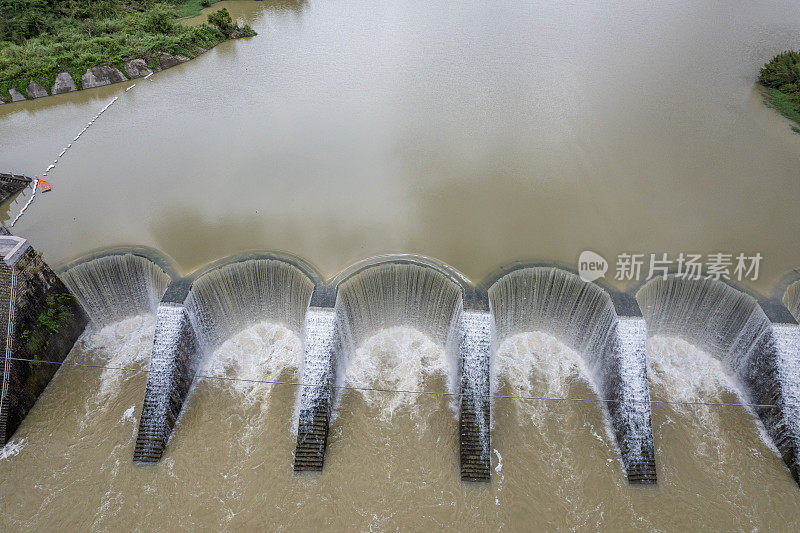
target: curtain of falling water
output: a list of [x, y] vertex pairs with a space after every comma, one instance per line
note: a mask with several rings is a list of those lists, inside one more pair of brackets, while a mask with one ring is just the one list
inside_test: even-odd
[[696, 280], [673, 278], [658, 278], [651, 281], [637, 292], [637, 298], [648, 325], [648, 334], [681, 337], [718, 357], [731, 373], [742, 378], [746, 376], [756, 350], [761, 350], [772, 330], [769, 320], [753, 298], [721, 282], [708, 279]]
[[527, 331], [542, 331], [557, 337], [586, 358], [589, 369], [597, 376], [601, 375], [602, 358], [608, 338], [617, 319], [610, 297], [601, 289], [595, 285], [583, 283], [576, 275], [554, 268], [537, 267], [515, 271], [498, 280], [489, 290], [490, 305], [495, 317], [498, 340]]
[[313, 282], [297, 268], [283, 261], [268, 259], [254, 259], [235, 263], [218, 268], [202, 276], [194, 282], [190, 295], [186, 302], [192, 322], [202, 346], [212, 349], [237, 332], [253, 324], [266, 321], [285, 325], [299, 334], [302, 330], [304, 319], [314, 287]]
[[463, 308], [462, 289], [458, 284], [433, 268], [403, 263], [383, 263], [357, 273], [340, 284], [336, 304], [343, 355], [338, 361], [337, 379], [342, 380], [357, 348], [372, 335], [382, 330], [397, 326], [406, 326], [418, 330], [445, 349], [448, 369], [448, 386], [454, 391], [457, 384], [458, 364], [455, 346], [458, 334], [459, 318]]
[[135, 315], [155, 313], [159, 301], [170, 281], [169, 276], [155, 263], [144, 257], [128, 253], [101, 257], [76, 265], [60, 275], [61, 279], [81, 304], [93, 322], [100, 325], [107, 325]]

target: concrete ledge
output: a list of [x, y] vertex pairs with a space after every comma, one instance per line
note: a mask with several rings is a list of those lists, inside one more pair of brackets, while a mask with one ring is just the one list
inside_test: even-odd
[[494, 318], [488, 311], [466, 310], [461, 314], [459, 347], [460, 361], [460, 392], [459, 427], [460, 471], [462, 481], [489, 481], [491, 472], [491, 395], [490, 376], [491, 352], [493, 344]]
[[295, 472], [306, 471], [321, 471], [323, 467], [330, 419], [332, 398], [332, 385], [335, 379], [336, 359], [341, 346], [337, 328], [337, 317], [335, 308], [310, 307], [306, 314], [303, 336], [304, 340], [303, 370], [301, 374], [301, 382], [312, 386], [302, 387], [298, 393], [297, 404], [298, 420], [297, 439], [293, 468]]
[[133, 458], [134, 462], [156, 462], [160, 460], [183, 406], [196, 373], [199, 361], [199, 346], [195, 332], [190, 322], [187, 310], [183, 304], [162, 301], [157, 310], [153, 349], [151, 357], [147, 384]]

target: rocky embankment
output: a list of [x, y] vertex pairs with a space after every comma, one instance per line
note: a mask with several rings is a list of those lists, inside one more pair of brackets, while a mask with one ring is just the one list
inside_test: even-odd
[[[31, 80], [26, 88], [27, 98], [19, 91], [13, 87], [9, 90], [12, 102], [15, 102], [72, 92], [77, 90], [98, 87], [145, 77], [152, 73], [164, 70], [193, 59], [182, 55], [174, 55], [163, 52], [154, 57], [142, 58], [134, 58], [124, 61], [122, 71], [116, 65], [108, 64], [92, 67], [82, 74], [79, 85], [68, 72], [62, 71], [57, 74], [54, 84], [49, 89]], [[205, 53], [207, 49], [197, 48], [197, 56]], [[4, 103], [0, 98], [0, 104]]]

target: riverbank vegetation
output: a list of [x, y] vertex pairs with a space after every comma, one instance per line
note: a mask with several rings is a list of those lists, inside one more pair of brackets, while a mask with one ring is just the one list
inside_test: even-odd
[[7, 102], [12, 98], [8, 90], [13, 88], [26, 97], [29, 82], [33, 81], [50, 90], [59, 71], [69, 72], [77, 88], [81, 89], [81, 76], [91, 67], [106, 64], [122, 69], [125, 59], [143, 58], [152, 66], [158, 61], [159, 53], [179, 54], [190, 58], [224, 40], [255, 35], [249, 26], [237, 27], [226, 10], [217, 11], [210, 16], [209, 24], [187, 27], [177, 22], [178, 17], [196, 13], [205, 4], [211, 5], [213, 0], [150, 0], [0, 0], [0, 98]]
[[791, 129], [800, 134], [800, 94], [800, 52], [786, 51], [776, 56], [762, 68], [758, 81], [767, 89], [770, 104], [785, 116], [799, 124]]

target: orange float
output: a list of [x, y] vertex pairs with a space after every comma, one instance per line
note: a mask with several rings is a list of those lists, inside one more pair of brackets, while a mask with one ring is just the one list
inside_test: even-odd
[[38, 185], [39, 188], [42, 193], [45, 193], [51, 191], [51, 189], [47, 181], [43, 180], [39, 180]]

